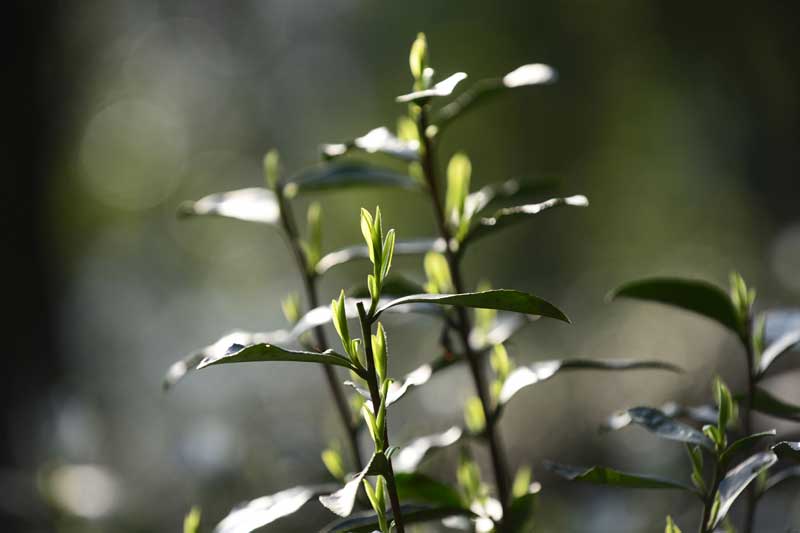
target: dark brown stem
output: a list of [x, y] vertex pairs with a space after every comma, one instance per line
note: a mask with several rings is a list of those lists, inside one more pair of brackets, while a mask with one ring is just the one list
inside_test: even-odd
[[708, 527], [717, 491], [719, 486], [721, 475], [719, 460], [719, 456], [716, 456], [713, 471], [713, 475], [711, 487], [705, 496], [703, 512], [699, 529], [699, 533], [709, 533], [712, 531]]
[[[743, 339], [747, 361], [747, 379], [748, 385], [746, 398], [744, 403], [743, 418], [743, 425], [746, 436], [752, 434], [752, 407], [755, 390], [756, 381], [755, 372], [755, 357], [753, 341], [753, 321], [752, 316], [748, 316], [745, 326], [745, 335]], [[746, 490], [745, 499], [746, 502], [743, 533], [751, 533], [753, 529], [757, 499], [755, 483], [751, 483]]]
[[[377, 414], [381, 401], [380, 387], [375, 369], [374, 358], [371, 341], [372, 319], [367, 314], [362, 303], [358, 302], [357, 306], [362, 332], [367, 365], [367, 381], [374, 412]], [[397, 533], [404, 533], [404, 528], [398, 494], [391, 460], [387, 460], [387, 470], [385, 478], [389, 494], [393, 517]], [[384, 418], [383, 444], [384, 452], [389, 446], [388, 417]]]
[[[464, 348], [464, 352], [472, 375], [477, 394], [480, 399], [486, 421], [486, 434], [498, 494], [505, 516], [507, 515], [509, 500], [509, 484], [504, 452], [495, 424], [490, 397], [479, 355], [475, 353], [469, 342], [471, 326], [466, 310], [462, 307], [456, 307], [457, 320], [456, 329]], [[452, 248], [452, 235], [448, 228], [436, 177], [433, 142], [427, 131], [428, 127], [427, 109], [423, 107], [419, 108], [418, 126], [421, 143], [421, 165], [426, 179], [435, 213], [436, 222], [440, 235], [446, 242], [445, 253], [456, 293], [464, 292], [464, 285], [460, 267], [461, 254]]]
[[[287, 243], [294, 257], [302, 278], [307, 302], [309, 309], [314, 309], [319, 306], [319, 299], [316, 281], [316, 275], [309, 271], [305, 255], [301, 248], [294, 218], [291, 208], [281, 189], [277, 194], [281, 219]], [[361, 471], [364, 467], [358, 442], [358, 430], [350, 414], [350, 408], [334, 369], [328, 365], [322, 365], [324, 373], [330, 392], [334, 399], [341, 422], [345, 430], [354, 465], [354, 471]], [[313, 329], [318, 351], [323, 351], [329, 348], [323, 326], [318, 326]]]

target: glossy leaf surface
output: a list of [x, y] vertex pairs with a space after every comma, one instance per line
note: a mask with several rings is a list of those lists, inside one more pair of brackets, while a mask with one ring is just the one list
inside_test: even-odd
[[372, 475], [384, 474], [386, 470], [386, 458], [381, 454], [374, 454], [365, 468], [350, 479], [345, 485], [335, 492], [324, 496], [320, 496], [319, 500], [321, 504], [332, 512], [340, 516], [345, 517], [350, 515], [352, 511], [358, 491], [365, 476]]
[[168, 389], [184, 378], [187, 373], [198, 368], [199, 364], [205, 360], [215, 360], [226, 356], [235, 347], [242, 347], [260, 343], [287, 343], [290, 339], [289, 331], [281, 330], [265, 333], [251, 332], [236, 330], [224, 336], [214, 343], [194, 353], [190, 354], [170, 367], [165, 376], [163, 383], [164, 388]]
[[216, 526], [213, 533], [248, 533], [296, 512], [311, 499], [336, 487], [335, 485], [319, 485], [317, 486], [300, 486], [285, 490], [272, 495], [260, 497], [236, 507]]
[[449, 96], [460, 82], [467, 78], [467, 74], [463, 72], [458, 72], [437, 83], [432, 88], [401, 95], [395, 98], [397, 103], [406, 103], [415, 102], [421, 104], [434, 97]]
[[552, 208], [562, 206], [585, 207], [589, 205], [587, 197], [580, 195], [561, 198], [553, 198], [540, 203], [530, 204], [504, 208], [497, 211], [493, 216], [481, 219], [478, 224], [469, 230], [463, 242], [471, 242], [494, 233], [502, 229], [521, 222]]
[[[474, 513], [462, 507], [445, 508], [425, 505], [407, 504], [401, 504], [401, 511], [404, 524], [423, 523], [456, 516], [472, 517]], [[378, 521], [376, 515], [372, 512], [361, 512], [329, 524], [319, 533], [372, 533], [378, 529]], [[391, 510], [387, 510], [387, 517], [393, 517]]]
[[431, 452], [451, 446], [459, 442], [464, 433], [460, 427], [454, 426], [443, 432], [417, 438], [402, 446], [398, 452], [393, 456], [393, 465], [396, 472], [414, 472], [422, 462]]
[[742, 437], [730, 444], [720, 457], [721, 462], [725, 463], [735, 454], [758, 442], [760, 440], [764, 438], [775, 436], [777, 432], [774, 429], [772, 430], [765, 431]]
[[382, 168], [350, 163], [335, 165], [325, 165], [305, 172], [295, 177], [285, 185], [285, 190], [290, 194], [327, 191], [363, 187], [385, 187], [417, 190], [421, 187], [419, 182], [408, 176]]
[[397, 472], [395, 476], [399, 499], [404, 502], [429, 504], [442, 507], [463, 507], [460, 494], [456, 489], [427, 475], [416, 472]]
[[507, 378], [500, 392], [498, 400], [501, 405], [507, 403], [519, 390], [551, 378], [559, 372], [567, 370], [584, 370], [617, 371], [646, 369], [665, 370], [676, 372], [682, 371], [678, 366], [655, 360], [611, 359], [606, 360], [574, 358], [570, 359], [541, 361], [514, 369]]
[[607, 467], [593, 466], [588, 468], [565, 465], [549, 462], [546, 462], [545, 467], [559, 476], [572, 481], [583, 481], [598, 484], [629, 488], [656, 489], [679, 489], [694, 492], [693, 488], [680, 482], [658, 477], [645, 475], [621, 472]]
[[415, 140], [411, 141], [398, 138], [387, 127], [379, 127], [371, 130], [366, 134], [345, 143], [327, 144], [322, 146], [323, 156], [327, 158], [335, 158], [346, 154], [355, 148], [371, 154], [379, 153], [407, 161], [416, 161], [419, 157], [419, 143]]
[[198, 200], [185, 202], [179, 207], [178, 214], [183, 217], [194, 216], [215, 216], [265, 224], [277, 224], [280, 217], [280, 209], [275, 193], [264, 188], [254, 187], [209, 195]]
[[550, 189], [555, 188], [556, 180], [539, 180], [535, 181], [520, 179], [511, 179], [504, 182], [487, 185], [478, 190], [471, 193], [467, 196], [465, 203], [465, 212], [471, 216], [480, 213], [491, 206], [500, 202], [512, 200], [524, 200]]
[[758, 371], [759, 376], [764, 374], [774, 361], [784, 354], [800, 345], [800, 328], [786, 333], [776, 340], [765, 349], [762, 354], [759, 362]]
[[349, 359], [330, 350], [323, 352], [313, 352], [288, 350], [271, 344], [260, 343], [244, 347], [235, 344], [229, 348], [228, 352], [220, 356], [210, 356], [203, 359], [195, 366], [194, 370], [199, 370], [211, 366], [223, 364], [261, 362], [294, 362], [317, 363], [344, 367], [355, 372], [362, 372]]
[[794, 405], [776, 397], [762, 388], [756, 386], [752, 400], [752, 408], [757, 411], [775, 417], [800, 422], [800, 406]]
[[719, 510], [716, 519], [711, 525], [710, 529], [713, 529], [720, 521], [724, 519], [737, 497], [742, 493], [749, 483], [757, 477], [759, 473], [773, 465], [777, 460], [777, 456], [772, 452], [762, 452], [752, 456], [738, 465], [727, 473], [720, 483], [718, 491], [720, 501]]
[[609, 295], [614, 299], [623, 297], [648, 301], [671, 305], [686, 310], [691, 311], [716, 321], [723, 325], [738, 335], [740, 331], [737, 313], [728, 294], [718, 287], [705, 281], [674, 278], [652, 278], [633, 282], [624, 285], [614, 291]]
[[771, 450], [781, 459], [790, 460], [796, 462], [800, 462], [800, 442], [794, 441], [782, 441], [772, 446]]
[[566, 322], [570, 322], [565, 314], [552, 304], [536, 296], [518, 291], [505, 289], [499, 289], [479, 292], [455, 294], [424, 294], [412, 295], [396, 299], [378, 308], [376, 315], [396, 306], [412, 303], [430, 303], [440, 305], [454, 305], [475, 308], [495, 309], [549, 317]]
[[714, 443], [699, 430], [675, 420], [657, 409], [646, 407], [636, 407], [616, 414], [609, 419], [605, 427], [609, 430], [619, 430], [631, 424], [639, 425], [661, 438], [702, 446], [709, 450], [714, 450]]

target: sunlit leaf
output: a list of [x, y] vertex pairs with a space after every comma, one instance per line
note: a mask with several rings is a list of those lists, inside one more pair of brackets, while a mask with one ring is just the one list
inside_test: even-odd
[[482, 218], [467, 234], [463, 242], [471, 242], [491, 234], [504, 228], [524, 221], [531, 217], [551, 208], [562, 206], [585, 207], [589, 205], [587, 197], [580, 195], [561, 198], [553, 198], [540, 203], [522, 205], [500, 209], [492, 217]]
[[604, 427], [609, 430], [619, 430], [631, 424], [640, 425], [661, 438], [702, 446], [709, 450], [714, 450], [714, 443], [700, 431], [692, 427], [677, 421], [657, 409], [646, 407], [636, 407], [616, 414], [609, 419]]
[[776, 397], [762, 388], [756, 386], [752, 399], [752, 409], [765, 414], [775, 417], [800, 422], [800, 406], [794, 405]]
[[[445, 508], [425, 505], [411, 504], [401, 504], [401, 511], [404, 524], [412, 524], [440, 520], [450, 517], [459, 516], [473, 517], [474, 513], [462, 507]], [[320, 533], [373, 533], [377, 530], [378, 524], [377, 516], [371, 511], [356, 513], [347, 518], [341, 519], [329, 524], [322, 529]], [[390, 508], [386, 515], [391, 519], [393, 515]]]
[[435, 84], [432, 88], [413, 92], [396, 97], [396, 102], [401, 103], [407, 103], [414, 102], [420, 105], [435, 97], [449, 96], [460, 82], [467, 78], [467, 74], [463, 72], [458, 72]]
[[740, 330], [737, 312], [727, 292], [714, 285], [704, 281], [674, 278], [653, 278], [631, 282], [613, 291], [610, 295], [614, 299], [622, 297], [655, 302], [671, 305], [694, 312], [718, 322], [725, 326], [738, 335]]
[[676, 372], [683, 372], [680, 368], [672, 364], [654, 360], [610, 359], [605, 360], [575, 358], [567, 359], [542, 361], [519, 367], [513, 370], [506, 380], [500, 393], [498, 400], [500, 405], [505, 404], [520, 390], [553, 377], [556, 373], [567, 370], [585, 370], [618, 371], [646, 369], [665, 370]]
[[[316, 265], [316, 273], [321, 275], [336, 266], [356, 260], [364, 260], [369, 259], [369, 252], [366, 245], [353, 245], [325, 254]], [[395, 242], [395, 249], [394, 253], [396, 256], [407, 255], [423, 255], [430, 251], [444, 252], [446, 247], [444, 239], [439, 238], [437, 239], [419, 239], [399, 241]]]
[[304, 505], [313, 498], [336, 488], [336, 485], [319, 485], [315, 486], [300, 486], [285, 490], [272, 495], [261, 497], [237, 506], [216, 526], [213, 533], [248, 533], [271, 523], [281, 518], [295, 513]]
[[800, 346], [800, 328], [784, 334], [767, 347], [762, 353], [758, 368], [758, 376], [763, 375], [776, 359], [785, 353], [796, 347]]
[[416, 472], [399, 472], [395, 474], [395, 478], [399, 499], [404, 502], [429, 504], [444, 507], [463, 507], [461, 497], [458, 491], [452, 487], [429, 476]]
[[315, 192], [362, 187], [387, 187], [414, 190], [420, 190], [419, 182], [408, 176], [382, 168], [352, 163], [344, 163], [340, 164], [328, 164], [313, 168], [291, 179], [284, 187], [289, 196], [299, 193]]
[[731, 457], [738, 452], [754, 444], [763, 438], [775, 436], [778, 433], [773, 429], [771, 430], [765, 431], [745, 436], [738, 439], [729, 445], [720, 457], [720, 462], [725, 463], [730, 460]]
[[164, 389], [169, 389], [182, 379], [188, 372], [195, 370], [202, 361], [222, 358], [229, 353], [232, 347], [242, 347], [260, 343], [277, 344], [287, 343], [291, 339], [289, 332], [282, 330], [265, 333], [258, 333], [236, 330], [224, 336], [214, 343], [194, 353], [190, 354], [183, 359], [173, 364], [166, 373], [163, 383]]
[[185, 516], [183, 524], [183, 533], [198, 533], [201, 520], [201, 511], [199, 507], [195, 506], [191, 508], [189, 513]]
[[451, 102], [441, 108], [435, 116], [435, 122], [441, 130], [454, 119], [466, 111], [476, 108], [478, 104], [487, 100], [492, 96], [500, 93], [505, 90], [518, 87], [549, 84], [555, 81], [557, 77], [555, 70], [550, 66], [539, 63], [535, 63], [522, 66], [510, 72], [501, 78], [483, 79], [474, 84]]
[[465, 212], [470, 218], [493, 205], [503, 201], [527, 199], [555, 187], [556, 180], [540, 180], [534, 181], [518, 179], [511, 179], [504, 182], [487, 185], [478, 190], [471, 193], [467, 196], [465, 203]]
[[277, 224], [280, 218], [280, 209], [275, 193], [264, 188], [253, 187], [209, 195], [195, 201], [187, 201], [180, 205], [178, 212], [179, 216], [215, 216], [265, 224]]
[[351, 514], [359, 488], [365, 476], [370, 475], [381, 475], [385, 474], [387, 465], [385, 457], [381, 454], [376, 453], [372, 457], [369, 462], [362, 471], [358, 473], [342, 487], [338, 490], [330, 494], [319, 497], [320, 503], [332, 512], [340, 516], [345, 517]]
[[451, 446], [459, 441], [465, 432], [458, 426], [454, 426], [443, 432], [416, 438], [407, 444], [401, 447], [392, 460], [396, 472], [413, 472], [431, 452]]
[[671, 517], [672, 516], [667, 516], [666, 520], [666, 524], [665, 528], [664, 533], [682, 533], [682, 532], [678, 526], [674, 523]]
[[494, 309], [549, 317], [566, 322], [570, 321], [558, 308], [546, 301], [536, 296], [518, 291], [505, 289], [498, 289], [472, 293], [450, 294], [425, 294], [411, 295], [396, 299], [379, 307], [375, 315], [377, 315], [395, 306], [412, 303], [429, 303], [441, 305], [453, 305], [466, 307]]
[[[381, 289], [381, 295], [388, 297], [398, 297], [421, 293], [424, 289], [421, 285], [400, 275], [392, 275], [383, 282]], [[349, 289], [347, 292], [352, 298], [368, 298], [370, 295], [368, 286], [365, 284], [359, 284]]]
[[572, 481], [583, 481], [598, 484], [629, 488], [656, 489], [678, 489], [696, 492], [694, 488], [681, 482], [653, 476], [621, 472], [607, 467], [595, 466], [587, 468], [570, 466], [546, 461], [545, 467], [559, 476]]
[[709, 526], [712, 530], [720, 521], [724, 519], [737, 497], [742, 493], [749, 483], [757, 477], [759, 473], [773, 465], [777, 460], [777, 456], [772, 452], [761, 452], [750, 457], [728, 472], [719, 484], [718, 492], [720, 500], [719, 510], [715, 521]]
[[469, 340], [471, 347], [476, 351], [484, 350], [505, 342], [524, 326], [540, 318], [537, 316], [514, 313], [500, 312], [497, 315], [488, 331], [483, 332], [475, 328], [472, 329]]
[[781, 459], [790, 460], [796, 462], [800, 462], [800, 442], [792, 441], [781, 441], [771, 447], [772, 451]]
[[328, 144], [322, 146], [323, 155], [327, 158], [335, 158], [346, 154], [355, 148], [371, 154], [380, 153], [406, 161], [416, 161], [419, 157], [419, 142], [415, 140], [404, 140], [397, 137], [387, 127], [378, 127], [359, 137], [344, 143]]
[[678, 404], [675, 402], [668, 402], [659, 408], [666, 415], [675, 418], [685, 418], [700, 424], [716, 424], [718, 419], [718, 411], [716, 407], [712, 405], [707, 405], [687, 406]]
[[504, 531], [511, 533], [524, 533], [533, 531], [535, 520], [535, 510], [537, 494], [533, 492], [528, 493], [514, 498], [509, 508], [508, 515], [503, 521]]

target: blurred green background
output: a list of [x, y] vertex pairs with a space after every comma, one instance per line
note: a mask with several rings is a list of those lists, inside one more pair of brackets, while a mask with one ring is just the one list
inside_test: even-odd
[[[363, 1], [87, 1], [21, 9], [14, 70], [23, 74], [5, 102], [21, 125], [4, 155], [15, 162], [7, 213], [7, 281], [12, 299], [12, 365], [4, 381], [3, 511], [20, 531], [101, 532], [176, 531], [191, 503], [202, 505], [207, 526], [219, 520], [235, 503], [292, 485], [328, 479], [318, 452], [340, 434], [319, 369], [288, 365], [228, 367], [194, 375], [167, 396], [160, 389], [162, 374], [175, 359], [233, 329], [270, 330], [284, 326], [278, 299], [301, 284], [279, 234], [264, 227], [221, 220], [175, 220], [179, 201], [223, 190], [262, 184], [261, 157], [270, 146], [281, 150], [285, 168], [297, 170], [317, 161], [320, 143], [345, 140], [382, 124], [392, 127], [402, 110], [393, 97], [409, 90], [407, 51], [418, 30], [427, 32], [433, 65], [441, 75], [464, 69], [473, 80], [505, 73], [523, 63], [544, 62], [558, 68], [557, 85], [513, 91], [464, 117], [447, 135], [443, 156], [463, 148], [473, 160], [474, 187], [512, 177], [558, 178], [560, 194], [586, 194], [589, 209], [555, 211], [476, 246], [465, 261], [469, 284], [490, 278], [494, 285], [536, 292], [568, 311], [573, 326], [539, 320], [513, 339], [508, 351], [521, 362], [562, 356], [663, 357], [690, 370], [683, 377], [654, 373], [567, 375], [528, 390], [507, 410], [502, 429], [513, 467], [530, 462], [543, 485], [541, 531], [618, 532], [660, 531], [667, 511], [681, 524], [695, 523], [696, 505], [679, 494], [608, 490], [564, 484], [539, 468], [544, 457], [578, 464], [601, 461], [623, 469], [665, 473], [684, 466], [684, 450], [634, 430], [598, 436], [598, 422], [615, 409], [672, 400], [706, 402], [715, 372], [739, 387], [744, 378], [736, 341], [712, 323], [653, 305], [604, 302], [605, 293], [625, 280], [656, 274], [690, 275], [725, 284], [729, 270], [738, 269], [759, 291], [759, 308], [797, 306], [800, 299], [800, 218], [799, 214], [800, 65], [798, 21], [790, 3], [701, 3], [658, 1], [367, 2]], [[404, 238], [432, 235], [435, 225], [426, 199], [405, 191], [321, 194], [327, 249], [359, 242], [358, 207], [380, 204], [386, 221]], [[473, 390], [464, 368], [446, 372], [392, 410], [392, 439], [399, 442], [461, 422], [461, 403]], [[397, 376], [429, 358], [439, 330], [423, 318], [391, 318], [393, 373]], [[777, 492], [759, 511], [760, 532], [800, 526], [800, 500], [795, 487]], [[364, 264], [338, 269], [323, 280], [323, 301], [366, 276]], [[331, 515], [311, 503], [305, 512], [275, 525], [274, 531], [313, 531]], [[800, 402], [797, 372], [773, 379], [772, 390], [789, 401]], [[421, 259], [402, 258], [394, 268], [420, 280]], [[453, 478], [454, 456], [446, 453], [433, 470]], [[758, 425], [796, 433], [791, 425], [759, 418]]]

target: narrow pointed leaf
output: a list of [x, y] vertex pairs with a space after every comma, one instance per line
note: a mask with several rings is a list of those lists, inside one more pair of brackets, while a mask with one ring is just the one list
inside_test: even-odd
[[624, 297], [672, 305], [701, 315], [716, 321], [725, 326], [735, 333], [740, 334], [739, 323], [736, 310], [727, 293], [718, 287], [705, 281], [674, 278], [651, 278], [626, 284], [612, 292], [610, 296], [614, 299]]
[[315, 497], [334, 489], [337, 485], [319, 485], [315, 486], [300, 486], [285, 490], [272, 495], [261, 497], [237, 506], [216, 526], [213, 533], [248, 533], [265, 526], [279, 519], [297, 512], [302, 506]]
[[229, 348], [228, 352], [222, 355], [215, 355], [207, 356], [196, 365], [195, 370], [199, 370], [211, 366], [223, 364], [258, 362], [296, 362], [317, 363], [344, 367], [360, 374], [362, 370], [356, 367], [349, 359], [330, 350], [323, 352], [313, 352], [288, 350], [271, 344], [261, 343], [245, 347], [238, 345], [234, 345]]
[[441, 507], [463, 507], [460, 494], [456, 489], [427, 475], [416, 472], [401, 472], [395, 474], [395, 478], [399, 499], [404, 502], [429, 504]]
[[767, 347], [762, 354], [759, 364], [758, 371], [759, 377], [763, 375], [777, 358], [794, 348], [800, 346], [800, 329], [787, 332]]
[[479, 292], [455, 294], [424, 294], [412, 295], [396, 299], [378, 308], [376, 315], [396, 306], [411, 303], [428, 303], [440, 305], [453, 305], [466, 307], [502, 310], [549, 317], [569, 323], [569, 320], [563, 312], [548, 302], [536, 296], [518, 291], [505, 289], [499, 289]]
[[362, 187], [388, 187], [415, 190], [419, 190], [421, 187], [419, 182], [408, 176], [396, 173], [387, 169], [352, 163], [343, 163], [335, 165], [325, 165], [305, 172], [295, 177], [284, 186], [288, 194], [328, 191]]
[[406, 94], [396, 97], [396, 102], [403, 103], [415, 102], [421, 104], [434, 97], [449, 96], [460, 82], [467, 78], [467, 74], [462, 72], [458, 72], [437, 83], [431, 88]]
[[559, 476], [571, 481], [581, 481], [605, 485], [627, 488], [656, 489], [677, 489], [695, 492], [694, 488], [680, 482], [653, 476], [622, 472], [607, 467], [593, 466], [588, 468], [571, 466], [546, 461], [545, 467]]
[[495, 212], [493, 216], [481, 219], [476, 226], [470, 229], [463, 242], [471, 242], [492, 234], [504, 228], [527, 220], [532, 217], [552, 208], [562, 206], [585, 207], [589, 205], [587, 198], [581, 194], [563, 198], [553, 198], [540, 203], [503, 208]]
[[[404, 525], [441, 520], [449, 517], [458, 516], [475, 517], [474, 513], [462, 507], [441, 507], [413, 504], [401, 504], [401, 511]], [[374, 512], [368, 511], [355, 513], [349, 517], [332, 522], [322, 529], [320, 533], [374, 533], [378, 528], [378, 520]], [[393, 516], [390, 508], [387, 512], [387, 517], [391, 520]]]
[[[763, 438], [775, 436], [778, 433], [773, 429], [771, 430], [757, 433], [743, 437], [730, 444], [720, 457], [721, 462], [725, 463], [731, 459], [736, 453], [754, 444]], [[774, 451], [775, 446], [773, 446]]]
[[672, 371], [678, 373], [683, 371], [678, 367], [669, 363], [653, 360], [611, 359], [606, 360], [574, 358], [569, 359], [541, 361], [517, 368], [511, 372], [505, 382], [498, 399], [499, 405], [504, 405], [519, 391], [524, 388], [549, 379], [559, 372], [567, 370], [584, 370], [617, 371], [647, 369]]
[[431, 452], [451, 446], [459, 442], [464, 434], [463, 430], [456, 425], [443, 432], [425, 436], [415, 439], [400, 448], [393, 458], [393, 465], [396, 472], [413, 472]]
[[415, 140], [403, 140], [397, 137], [387, 127], [379, 127], [370, 130], [367, 134], [344, 143], [328, 144], [322, 146], [323, 157], [330, 159], [345, 155], [353, 150], [360, 150], [372, 154], [378, 153], [383, 154], [406, 161], [415, 161], [419, 159], [419, 143]]
[[557, 78], [556, 72], [552, 67], [539, 63], [535, 63], [522, 66], [507, 74], [502, 78], [493, 78], [480, 80], [452, 101], [440, 109], [435, 116], [435, 121], [441, 130], [453, 120], [468, 110], [475, 109], [481, 103], [489, 100], [490, 96], [499, 94], [505, 90], [524, 86], [543, 85], [554, 82]]
[[179, 207], [178, 214], [183, 217], [196, 216], [215, 216], [272, 225], [277, 224], [280, 217], [280, 209], [275, 193], [264, 188], [253, 187], [205, 196], [199, 200], [185, 202]]
[[700, 431], [692, 427], [677, 421], [657, 409], [646, 407], [636, 407], [619, 413], [611, 417], [604, 428], [610, 430], [619, 430], [631, 424], [636, 424], [642, 426], [652, 433], [661, 438], [702, 446], [709, 450], [714, 450], [714, 443]]
[[511, 179], [501, 183], [487, 185], [476, 191], [469, 194], [465, 202], [465, 211], [470, 217], [483, 211], [492, 205], [503, 201], [514, 200], [525, 200], [555, 187], [556, 180], [542, 180], [532, 181], [520, 179]]
[[242, 347], [260, 343], [285, 343], [290, 341], [289, 331], [281, 330], [265, 333], [250, 332], [237, 330], [224, 336], [214, 343], [194, 353], [190, 354], [183, 359], [175, 363], [168, 369], [163, 382], [163, 386], [166, 391], [184, 378], [187, 373], [197, 369], [201, 362], [205, 360], [212, 360], [221, 358], [230, 353], [232, 349], [237, 350]]
[[719, 522], [724, 519], [737, 497], [742, 493], [749, 483], [757, 477], [759, 473], [773, 465], [777, 460], [775, 453], [771, 452], [762, 452], [752, 456], [728, 472], [720, 483], [718, 491], [720, 502], [719, 510], [716, 519], [711, 525], [710, 529], [714, 529]]
[[776, 397], [762, 388], [756, 386], [752, 400], [752, 408], [757, 411], [775, 417], [800, 422], [800, 406], [794, 405]]
[[673, 418], [684, 418], [703, 425], [710, 424], [716, 424], [718, 419], [718, 411], [716, 407], [712, 405], [707, 405], [687, 406], [678, 404], [675, 402], [669, 402], [661, 406], [661, 410], [664, 414]]
[[[322, 257], [316, 266], [316, 273], [321, 275], [336, 266], [357, 260], [364, 260], [369, 258], [369, 252], [367, 246], [363, 245], [355, 245], [331, 252]], [[446, 248], [445, 242], [442, 238], [434, 239], [421, 238], [412, 240], [396, 241], [395, 246], [394, 255], [398, 256], [407, 255], [423, 255], [430, 251], [444, 252]]]
[[781, 441], [771, 447], [772, 451], [781, 459], [790, 460], [796, 462], [800, 462], [800, 442], [792, 441]]
[[335, 492], [328, 495], [318, 497], [320, 503], [332, 512], [340, 516], [345, 517], [350, 515], [352, 511], [358, 491], [364, 478], [368, 475], [383, 475], [386, 471], [386, 458], [381, 454], [374, 454], [365, 468], [354, 476], [345, 485]]

